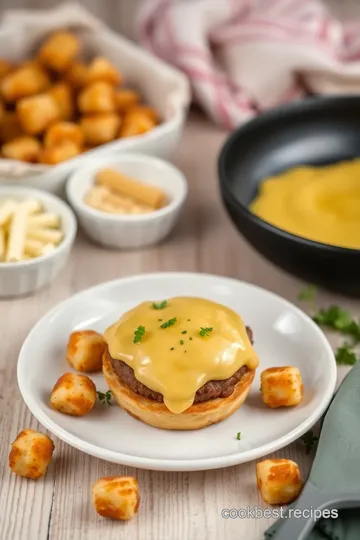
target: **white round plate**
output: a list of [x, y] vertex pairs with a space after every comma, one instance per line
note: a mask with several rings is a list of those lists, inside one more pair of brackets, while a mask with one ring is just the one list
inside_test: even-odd
[[[105, 283], [80, 293], [58, 305], [37, 323], [23, 344], [18, 361], [18, 381], [21, 393], [28, 407], [41, 424], [60, 439], [80, 450], [102, 459], [131, 466], [155, 470], [182, 471], [211, 469], [229, 466], [253, 460], [283, 447], [300, 437], [321, 417], [333, 396], [336, 380], [336, 366], [333, 353], [324, 335], [308, 316], [292, 304], [272, 293], [244, 282], [212, 275], [185, 273], [160, 273], [136, 276]], [[65, 349], [69, 335], [73, 330], [94, 329], [101, 332], [127, 310], [145, 300], [158, 300], [181, 295], [204, 297], [226, 305], [238, 312], [254, 332], [255, 346], [260, 359], [260, 365], [247, 401], [238, 411], [225, 421], [197, 431], [167, 431], [148, 426], [130, 416], [116, 405], [109, 406], [98, 403], [86, 417], [71, 417], [52, 410], [49, 404], [49, 395], [56, 380], [65, 372], [71, 370], [65, 359]], [[269, 409], [263, 404], [259, 390], [260, 372], [266, 367], [296, 365], [302, 373], [304, 388], [304, 399], [300, 406], [291, 408]], [[106, 391], [106, 385], [101, 373], [92, 377], [98, 390]], [[241, 431], [241, 441], [235, 437]]]

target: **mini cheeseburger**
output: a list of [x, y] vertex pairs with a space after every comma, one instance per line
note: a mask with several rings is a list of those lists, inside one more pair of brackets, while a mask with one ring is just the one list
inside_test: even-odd
[[201, 298], [177, 297], [159, 303], [145, 302], [126, 313], [114, 324], [105, 331], [106, 348], [103, 359], [103, 373], [117, 403], [130, 414], [148, 424], [164, 429], [187, 430], [198, 429], [223, 420], [236, 411], [247, 397], [259, 361], [252, 345], [252, 332], [234, 311], [219, 304]]

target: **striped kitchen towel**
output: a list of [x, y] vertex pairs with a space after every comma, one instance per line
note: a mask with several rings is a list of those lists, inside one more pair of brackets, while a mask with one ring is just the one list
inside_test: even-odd
[[231, 129], [253, 117], [257, 113], [279, 104], [301, 97], [309, 93], [329, 94], [340, 93], [360, 93], [360, 21], [341, 22], [335, 18], [319, 0], [144, 0], [138, 19], [139, 41], [152, 52], [180, 69], [187, 74], [192, 84], [194, 100], [202, 106], [212, 119], [227, 129]]

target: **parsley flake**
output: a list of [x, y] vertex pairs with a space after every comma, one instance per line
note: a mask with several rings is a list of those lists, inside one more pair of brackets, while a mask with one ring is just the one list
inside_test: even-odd
[[238, 432], [236, 438], [237, 440], [241, 440], [241, 432]]
[[159, 303], [152, 302], [154, 303], [152, 305], [153, 309], [158, 310], [164, 309], [167, 305], [167, 300], [165, 300]]
[[311, 302], [315, 301], [316, 297], [317, 290], [316, 286], [312, 285], [309, 285], [303, 289], [298, 295], [298, 300], [303, 301]]
[[192, 337], [188, 337], [190, 338], [188, 339], [192, 341], [194, 339]]
[[305, 447], [306, 454], [309, 454], [313, 446], [313, 445], [317, 443], [319, 439], [319, 437], [315, 435], [314, 434], [312, 430], [311, 430], [306, 433], [300, 438], [303, 443], [304, 443]]
[[139, 343], [142, 339], [145, 333], [145, 327], [140, 325], [134, 332], [133, 344], [134, 343]]
[[104, 404], [111, 405], [112, 394], [113, 393], [109, 390], [104, 393], [99, 391], [97, 391], [97, 396], [100, 402], [104, 405]]
[[162, 324], [162, 325], [159, 327], [164, 329], [174, 325], [177, 321], [177, 319], [175, 316], [174, 318], [170, 319]]
[[184, 340], [180, 340], [180, 345], [183, 345], [184, 344]]
[[212, 327], [201, 327], [199, 333], [200, 336], [202, 337], [209, 336], [213, 329]]
[[171, 347], [170, 350], [173, 351], [174, 349], [174, 347]]
[[187, 330], [185, 330], [180, 333], [184, 334], [187, 334]]
[[345, 343], [337, 349], [335, 353], [335, 356], [337, 364], [346, 365], [353, 365], [357, 363], [358, 359], [355, 353], [352, 349], [350, 344], [346, 343]]

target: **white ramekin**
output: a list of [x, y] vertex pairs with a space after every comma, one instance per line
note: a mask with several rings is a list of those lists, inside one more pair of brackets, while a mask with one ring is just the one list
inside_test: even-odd
[[40, 257], [19, 262], [14, 263], [0, 262], [0, 298], [11, 297], [29, 294], [51, 282], [66, 264], [75, 238], [77, 228], [76, 219], [72, 211], [67, 204], [54, 195], [31, 188], [13, 187], [8, 185], [0, 188], [0, 199], [8, 197], [17, 200], [21, 200], [32, 198], [39, 200], [47, 211], [55, 213], [60, 216], [62, 229], [64, 232], [64, 238], [54, 251]]
[[[131, 249], [158, 243], [170, 233], [176, 223], [187, 196], [188, 189], [185, 177], [179, 170], [169, 163], [154, 157], [140, 154], [130, 153], [102, 157], [87, 163], [69, 178], [66, 188], [68, 200], [75, 211], [80, 225], [86, 234], [94, 241], [104, 246], [121, 249]], [[84, 202], [84, 197], [89, 188], [94, 184], [96, 172], [105, 167], [118, 170], [140, 181], [159, 187], [167, 193], [170, 201], [168, 205], [149, 214], [133, 215], [117, 215], [105, 213], [92, 208]]]

